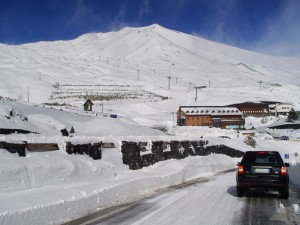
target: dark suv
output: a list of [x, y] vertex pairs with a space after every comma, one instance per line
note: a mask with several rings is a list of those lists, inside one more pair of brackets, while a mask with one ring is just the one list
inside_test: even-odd
[[237, 185], [236, 186], [238, 197], [242, 197], [246, 190], [251, 189], [266, 191], [278, 191], [283, 199], [289, 199], [289, 177], [287, 167], [289, 167], [289, 163], [284, 163], [278, 151], [247, 151], [244, 155], [242, 159], [241, 163], [237, 163], [238, 169], [237, 173], [236, 178]]

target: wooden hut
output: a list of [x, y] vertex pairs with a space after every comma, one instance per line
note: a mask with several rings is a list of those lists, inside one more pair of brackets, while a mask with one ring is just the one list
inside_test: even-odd
[[94, 105], [92, 101], [89, 99], [88, 98], [84, 104], [84, 110], [87, 111], [92, 111], [92, 106]]

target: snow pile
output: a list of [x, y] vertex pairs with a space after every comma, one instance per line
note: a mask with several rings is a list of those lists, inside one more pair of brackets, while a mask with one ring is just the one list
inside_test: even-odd
[[20, 158], [1, 149], [1, 161], [7, 163], [1, 163], [0, 169], [1, 177], [0, 196], [1, 200], [0, 215], [0, 224], [42, 224], [59, 223], [79, 216], [98, 209], [132, 201], [138, 198], [152, 193], [156, 190], [173, 185], [180, 184], [189, 180], [204, 176], [208, 176], [219, 171], [233, 168], [237, 160], [223, 155], [213, 155], [202, 157], [191, 157], [181, 160], [172, 160], [161, 162], [149, 167], [136, 171], [129, 171], [127, 166], [123, 165], [120, 152], [116, 149], [104, 149], [102, 160], [94, 161], [87, 156], [75, 155], [67, 155], [61, 151], [44, 153], [30, 153], [26, 158]]
[[[147, 135], [163, 135], [163, 133], [138, 124], [134, 122], [128, 122], [128, 120], [119, 118], [115, 119], [105, 115], [96, 115], [90, 112], [76, 111], [69, 112], [41, 107], [24, 102], [2, 100], [0, 103], [1, 108], [0, 121], [0, 128], [7, 129], [20, 129], [43, 134], [56, 135], [61, 135], [61, 130], [65, 128], [69, 131], [72, 126], [74, 127], [76, 134], [80, 135], [109, 137], [112, 135], [116, 136], [131, 135], [138, 135], [142, 134]], [[22, 118], [27, 118], [26, 120]]]
[[[179, 160], [167, 160], [139, 170], [133, 171], [123, 164], [119, 145], [116, 149], [103, 149], [103, 158], [99, 160], [93, 160], [89, 157], [84, 155], [67, 155], [63, 149], [52, 152], [29, 152], [25, 158], [21, 158], [4, 150], [0, 150], [0, 172], [1, 176], [0, 197], [1, 202], [0, 211], [0, 224], [55, 224], [82, 216], [93, 211], [123, 203], [130, 202], [141, 197], [151, 194], [156, 190], [173, 185], [180, 184], [193, 179], [211, 175], [219, 171], [235, 168], [236, 162], [241, 160], [237, 158], [231, 158], [225, 155], [194, 156]], [[299, 142], [280, 141], [257, 139], [257, 150], [278, 150], [282, 156], [289, 154], [290, 158], [284, 160], [292, 164], [289, 170], [292, 183], [299, 180], [299, 159], [293, 155], [291, 150], [300, 146]], [[242, 137], [229, 139], [212, 136], [205, 138], [212, 144], [224, 144], [243, 151], [253, 150], [250, 146], [244, 145]], [[97, 141], [97, 138], [74, 137], [74, 142]], [[133, 137], [126, 137], [132, 141], [150, 140], [154, 137]], [[189, 132], [198, 130], [199, 134], [209, 128], [194, 128], [186, 128]], [[31, 142], [42, 137], [31, 135], [26, 135]], [[25, 135], [12, 135], [9, 139], [19, 140]], [[180, 136], [181, 128], [175, 131], [178, 137], [186, 140], [186, 136]], [[218, 135], [222, 130], [216, 129], [214, 134]], [[111, 138], [111, 142], [118, 143], [118, 139]], [[155, 138], [162, 140], [166, 140], [165, 136]], [[49, 142], [55, 140], [50, 137]]]

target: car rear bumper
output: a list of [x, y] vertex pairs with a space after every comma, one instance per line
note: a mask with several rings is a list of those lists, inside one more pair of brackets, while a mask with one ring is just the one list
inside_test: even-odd
[[253, 189], [272, 190], [280, 190], [285, 188], [289, 186], [289, 184], [288, 179], [276, 180], [269, 180], [251, 179], [239, 178], [237, 181], [237, 186], [241, 188], [249, 189]]

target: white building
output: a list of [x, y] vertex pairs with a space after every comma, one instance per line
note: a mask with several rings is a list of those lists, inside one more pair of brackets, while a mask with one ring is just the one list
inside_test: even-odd
[[280, 115], [287, 116], [292, 109], [293, 108], [292, 104], [286, 103], [281, 103], [279, 104], [280, 103], [276, 104], [269, 105], [269, 110], [272, 116], [273, 115], [278, 116]]

